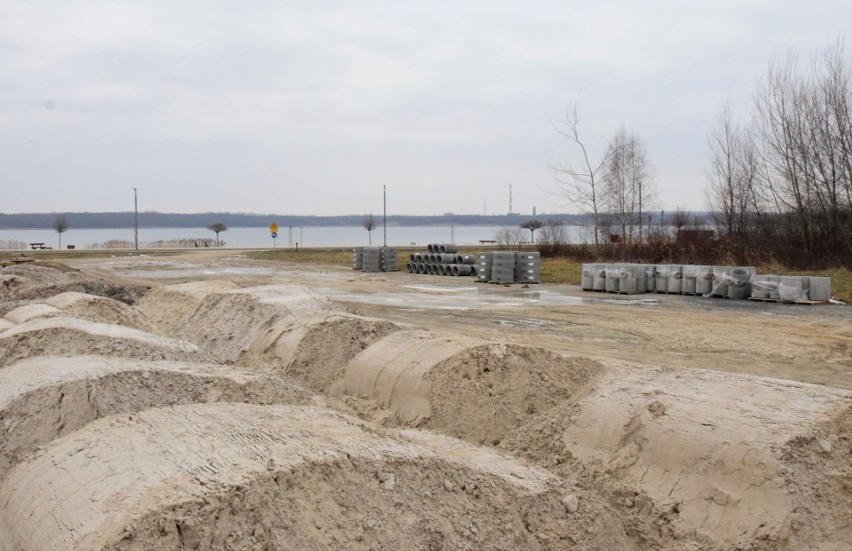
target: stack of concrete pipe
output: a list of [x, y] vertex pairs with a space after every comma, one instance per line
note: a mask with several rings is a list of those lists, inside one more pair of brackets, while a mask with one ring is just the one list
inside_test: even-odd
[[477, 278], [478, 282], [501, 283], [514, 283], [518, 282], [529, 283], [540, 283], [541, 277], [541, 268], [540, 253], [535, 252], [495, 251], [493, 252], [483, 252], [479, 254], [479, 273]]
[[583, 264], [581, 283], [583, 290], [628, 294], [648, 292], [730, 298], [737, 300], [749, 299], [799, 303], [811, 301], [824, 302], [831, 298], [831, 279], [827, 277], [756, 275], [754, 267], [677, 265], [607, 264]]
[[410, 254], [407, 269], [409, 273], [454, 276], [476, 276], [477, 272], [476, 259], [473, 255], [459, 253], [455, 244], [428, 244], [426, 252], [416, 252]]
[[398, 256], [398, 249], [387, 247], [360, 247], [353, 249], [353, 269], [358, 271], [371, 272], [386, 272], [399, 271]]

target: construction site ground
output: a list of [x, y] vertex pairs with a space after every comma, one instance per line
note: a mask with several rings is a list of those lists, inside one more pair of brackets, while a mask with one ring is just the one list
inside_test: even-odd
[[[682, 549], [850, 549], [852, 519], [852, 307], [837, 305], [795, 305], [656, 294], [624, 295], [585, 292], [575, 285], [493, 285], [462, 277], [356, 272], [347, 267], [257, 260], [240, 251], [202, 251], [162, 257], [67, 258], [63, 265], [32, 263], [0, 270], [5, 290], [0, 307], [0, 431], [0, 548], [19, 549], [401, 548]], [[40, 417], [51, 419], [48, 427], [22, 429]]]

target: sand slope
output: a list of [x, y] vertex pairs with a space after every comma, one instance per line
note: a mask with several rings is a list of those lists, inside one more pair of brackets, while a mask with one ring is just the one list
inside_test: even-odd
[[[236, 404], [205, 404], [151, 410], [132, 415], [99, 420], [56, 442], [41, 455], [18, 465], [1, 489], [2, 518], [16, 547], [23, 549], [119, 548], [123, 549], [238, 548], [337, 548], [488, 547], [538, 549], [553, 545], [586, 548], [624, 548], [630, 545], [603, 505], [583, 500], [588, 516], [568, 514], [554, 478], [545, 472], [517, 464], [494, 471], [488, 465], [506, 462], [491, 452], [486, 456], [461, 452], [466, 444], [430, 446], [426, 436], [415, 443], [401, 436], [381, 433], [352, 418], [317, 408]], [[590, 535], [587, 528], [597, 526], [598, 530]]]

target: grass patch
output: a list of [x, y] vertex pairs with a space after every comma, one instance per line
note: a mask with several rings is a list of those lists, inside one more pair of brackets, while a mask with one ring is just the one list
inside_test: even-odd
[[288, 248], [286, 249], [258, 250], [246, 252], [245, 256], [249, 258], [262, 260], [295, 263], [307, 263], [319, 265], [331, 265], [352, 267], [353, 254], [351, 249], [314, 249], [310, 248], [298, 250]]
[[562, 258], [554, 259], [542, 259], [541, 268], [541, 279], [542, 283], [569, 284], [581, 285], [582, 263], [573, 260]]

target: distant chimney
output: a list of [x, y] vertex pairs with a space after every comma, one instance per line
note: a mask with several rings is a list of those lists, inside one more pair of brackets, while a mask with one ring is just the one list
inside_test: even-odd
[[533, 209], [532, 214], [534, 218], [536, 215], [536, 206], [533, 206]]

